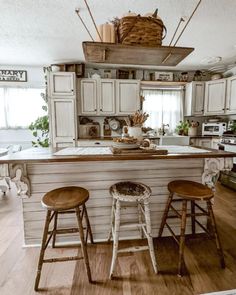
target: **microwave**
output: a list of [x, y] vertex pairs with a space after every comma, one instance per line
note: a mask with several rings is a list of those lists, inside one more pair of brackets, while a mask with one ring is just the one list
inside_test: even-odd
[[223, 122], [217, 122], [213, 123], [207, 122], [209, 123], [203, 123], [202, 126], [202, 135], [216, 135], [221, 136], [227, 129], [227, 123]]

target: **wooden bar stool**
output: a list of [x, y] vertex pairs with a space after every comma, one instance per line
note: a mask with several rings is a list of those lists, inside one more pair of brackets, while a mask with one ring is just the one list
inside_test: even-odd
[[[109, 235], [109, 240], [113, 237], [113, 252], [111, 265], [110, 272], [110, 278], [112, 278], [118, 253], [128, 252], [132, 252], [141, 251], [149, 249], [150, 254], [153, 267], [156, 274], [157, 272], [157, 265], [154, 250], [153, 241], [151, 233], [151, 226], [150, 213], [149, 202], [151, 193], [151, 189], [145, 185], [140, 183], [130, 182], [120, 182], [115, 184], [110, 187], [110, 193], [113, 198], [112, 212], [111, 217], [111, 229]], [[148, 241], [148, 246], [145, 246], [126, 248], [118, 251], [119, 233], [120, 229], [124, 228], [126, 229], [135, 228], [135, 227], [140, 229], [141, 239], [144, 233]], [[137, 204], [138, 212], [138, 223], [127, 223], [124, 225], [120, 224], [120, 214], [122, 202], [124, 203], [128, 203], [132, 202]], [[145, 221], [142, 220], [144, 216]]]
[[[184, 257], [185, 233], [186, 225], [186, 218], [191, 216], [192, 234], [195, 234], [195, 225], [198, 224], [208, 235], [210, 237], [214, 236], [218, 253], [219, 255], [221, 267], [225, 269], [225, 262], [220, 240], [218, 234], [216, 226], [215, 218], [213, 213], [211, 199], [215, 196], [212, 190], [206, 186], [202, 184], [196, 182], [184, 180], [176, 180], [178, 181], [173, 181], [168, 184], [168, 189], [170, 193], [163, 216], [159, 232], [159, 237], [161, 237], [165, 224], [179, 246], [179, 252], [178, 275], [182, 276], [183, 273]], [[181, 230], [179, 240], [167, 222], [167, 218], [180, 218], [181, 222]], [[212, 233], [196, 219], [199, 216], [208, 216], [212, 229]], [[178, 211], [172, 204], [174, 202], [178, 202], [178, 201], [182, 202], [182, 210]], [[207, 210], [206, 210], [197, 204], [196, 201], [205, 201], [207, 206]], [[187, 202], [190, 201], [191, 205], [191, 213], [187, 214]], [[170, 208], [174, 214], [168, 215]], [[173, 199], [174, 195], [178, 197], [178, 199]], [[198, 208], [199, 212], [195, 212], [195, 208]]]
[[[47, 209], [47, 213], [43, 235], [39, 260], [37, 273], [35, 283], [35, 291], [39, 290], [38, 289], [41, 273], [43, 263], [47, 263], [69, 261], [75, 260], [84, 259], [86, 269], [89, 282], [93, 281], [92, 280], [87, 251], [87, 241], [89, 236], [91, 243], [93, 243], [93, 238], [89, 220], [85, 204], [89, 197], [89, 192], [85, 189], [81, 187], [76, 187], [73, 186], [69, 187], [64, 187], [52, 190], [44, 195], [41, 202], [43, 207]], [[60, 246], [55, 246], [56, 238], [57, 233], [58, 234], [75, 233], [79, 232], [81, 244], [82, 252], [83, 256], [59, 257], [61, 258], [44, 259], [45, 251], [51, 239], [52, 239], [52, 248], [58, 247]], [[78, 224], [78, 228], [57, 229], [57, 220], [59, 214], [76, 214]], [[49, 226], [52, 219], [54, 222], [53, 229], [49, 231]], [[84, 236], [83, 218], [85, 219], [86, 227], [85, 226], [86, 231]]]

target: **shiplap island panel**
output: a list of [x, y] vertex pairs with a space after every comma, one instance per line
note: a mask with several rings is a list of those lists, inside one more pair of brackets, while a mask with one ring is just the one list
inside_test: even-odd
[[[65, 186], [82, 186], [89, 190], [90, 196], [87, 207], [95, 241], [103, 241], [107, 239], [110, 223], [110, 218], [112, 199], [109, 193], [109, 187], [116, 182], [127, 180], [141, 182], [151, 187], [152, 191], [151, 202], [151, 218], [154, 238], [157, 235], [168, 194], [167, 183], [176, 179], [183, 179], [206, 183], [214, 185], [212, 180], [221, 169], [230, 169], [232, 164], [232, 158], [236, 154], [214, 151], [213, 150], [200, 153], [178, 154], [170, 153], [166, 155], [141, 155], [133, 160], [133, 156], [113, 155], [84, 155], [71, 156], [67, 155], [55, 156], [55, 151], [34, 149], [30, 151], [25, 151], [9, 156], [2, 157], [0, 161], [1, 167], [8, 163], [10, 176], [17, 185], [18, 193], [22, 196], [23, 212], [25, 245], [37, 245], [41, 243], [42, 234], [45, 217], [45, 211], [41, 205], [41, 197], [50, 190]], [[138, 218], [136, 209], [126, 205], [122, 211], [122, 215], [134, 222]], [[77, 224], [74, 217], [63, 215], [59, 220], [59, 227], [73, 227]], [[139, 230], [127, 230], [120, 233], [122, 239], [139, 238]], [[58, 237], [59, 242], [71, 242], [79, 240], [77, 233]], [[170, 220], [175, 232], [180, 232], [179, 220]], [[187, 230], [189, 234], [191, 227], [188, 222]], [[164, 235], [170, 234], [165, 230]], [[200, 232], [201, 228], [196, 229]]]

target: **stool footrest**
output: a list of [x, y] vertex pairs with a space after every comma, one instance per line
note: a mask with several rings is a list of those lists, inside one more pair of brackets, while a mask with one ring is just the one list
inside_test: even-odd
[[56, 258], [44, 259], [43, 262], [46, 263], [50, 263], [59, 262], [70, 261], [83, 259], [83, 257], [81, 256], [69, 256], [67, 257]]
[[[56, 230], [56, 234], [64, 234], [71, 233], [75, 233], [79, 232], [78, 228], [69, 228], [67, 229], [58, 229]], [[50, 231], [48, 233], [50, 234], [54, 231]]]
[[150, 248], [147, 246], [132, 246], [134, 247], [130, 247], [118, 250], [117, 252], [120, 253], [131, 252], [135, 252], [147, 250]]
[[130, 228], [141, 227], [145, 226], [147, 224], [143, 223], [130, 223], [128, 224], [122, 224], [120, 225], [120, 229]]

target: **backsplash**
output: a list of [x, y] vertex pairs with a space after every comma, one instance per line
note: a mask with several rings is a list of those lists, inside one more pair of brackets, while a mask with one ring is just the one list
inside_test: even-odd
[[[192, 119], [194, 121], [198, 121], [199, 123], [198, 129], [197, 130], [197, 134], [200, 135], [201, 135], [202, 131], [202, 123], [204, 123], [208, 121], [208, 119], [212, 119], [214, 117], [212, 116], [185, 116], [184, 118], [185, 120], [189, 120], [191, 123]], [[219, 118], [219, 122], [227, 122], [232, 120], [236, 120], [236, 115], [223, 115], [219, 116], [214, 116], [215, 119], [215, 117]]]

